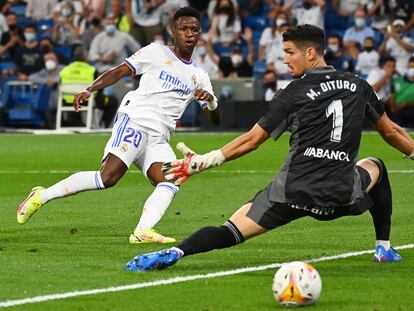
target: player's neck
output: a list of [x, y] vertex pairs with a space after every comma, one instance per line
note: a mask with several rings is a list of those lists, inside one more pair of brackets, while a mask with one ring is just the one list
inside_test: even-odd
[[312, 63], [310, 69], [309, 67], [309, 71], [311, 69], [322, 67], [326, 67], [328, 66], [324, 59], [323, 58], [319, 58]]
[[175, 46], [171, 46], [170, 48], [171, 50], [177, 57], [186, 62], [189, 62], [191, 59], [192, 54], [183, 53], [179, 48]]

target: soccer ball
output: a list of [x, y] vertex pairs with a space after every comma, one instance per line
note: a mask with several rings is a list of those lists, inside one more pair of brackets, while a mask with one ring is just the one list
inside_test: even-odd
[[277, 301], [284, 306], [303, 306], [312, 304], [319, 298], [322, 288], [322, 282], [319, 274], [315, 268], [309, 264], [304, 262], [296, 261], [285, 264], [276, 272], [273, 280], [272, 291]]

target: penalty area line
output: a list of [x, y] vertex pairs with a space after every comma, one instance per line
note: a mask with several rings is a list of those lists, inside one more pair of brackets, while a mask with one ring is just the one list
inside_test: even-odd
[[[74, 297], [100, 294], [151, 287], [186, 282], [197, 280], [214, 278], [250, 272], [260, 271], [274, 268], [278, 268], [284, 263], [276, 263], [265, 265], [248, 267], [231, 270], [214, 272], [205, 274], [199, 274], [152, 281], [121, 286], [87, 290], [69, 292], [32, 297], [21, 299], [2, 301], [0, 301], [0, 307], [8, 307], [49, 301]], [[353, 252], [349, 252], [335, 255], [327, 256], [306, 260], [302, 260], [311, 263], [335, 260], [358, 256], [373, 253], [372, 249], [368, 250], [365, 250]], [[404, 245], [398, 246], [394, 249], [409, 249], [414, 248], [414, 244], [408, 244]]]

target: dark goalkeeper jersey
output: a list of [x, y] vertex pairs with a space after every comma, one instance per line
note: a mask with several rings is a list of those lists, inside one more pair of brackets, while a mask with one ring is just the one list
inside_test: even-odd
[[372, 123], [376, 123], [384, 112], [383, 106], [368, 83], [349, 73], [336, 72], [331, 66], [309, 70], [303, 77], [293, 81], [283, 90], [278, 91], [270, 102], [264, 115], [257, 123], [269, 134], [289, 120], [292, 132], [291, 139], [291, 149], [276, 179], [272, 182], [270, 196], [270, 200], [274, 202], [282, 202], [323, 206], [338, 206], [352, 204], [361, 193], [359, 185], [360, 181], [355, 168], [360, 142], [362, 127], [366, 116]]

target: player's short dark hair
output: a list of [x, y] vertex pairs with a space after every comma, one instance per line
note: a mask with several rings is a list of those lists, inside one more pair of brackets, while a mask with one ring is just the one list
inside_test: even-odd
[[386, 63], [388, 62], [392, 62], [396, 63], [396, 59], [394, 57], [390, 56], [384, 56], [384, 57], [380, 59], [380, 66], [382, 66]]
[[313, 47], [319, 55], [324, 55], [325, 44], [324, 31], [313, 25], [305, 24], [303, 25], [299, 25], [294, 28], [290, 28], [283, 33], [283, 41], [293, 41], [300, 49], [304, 49], [309, 47]]
[[196, 18], [196, 19], [200, 21], [200, 15], [199, 11], [192, 7], [184, 7], [177, 10], [174, 15], [173, 20], [174, 23], [181, 17], [187, 16]]

